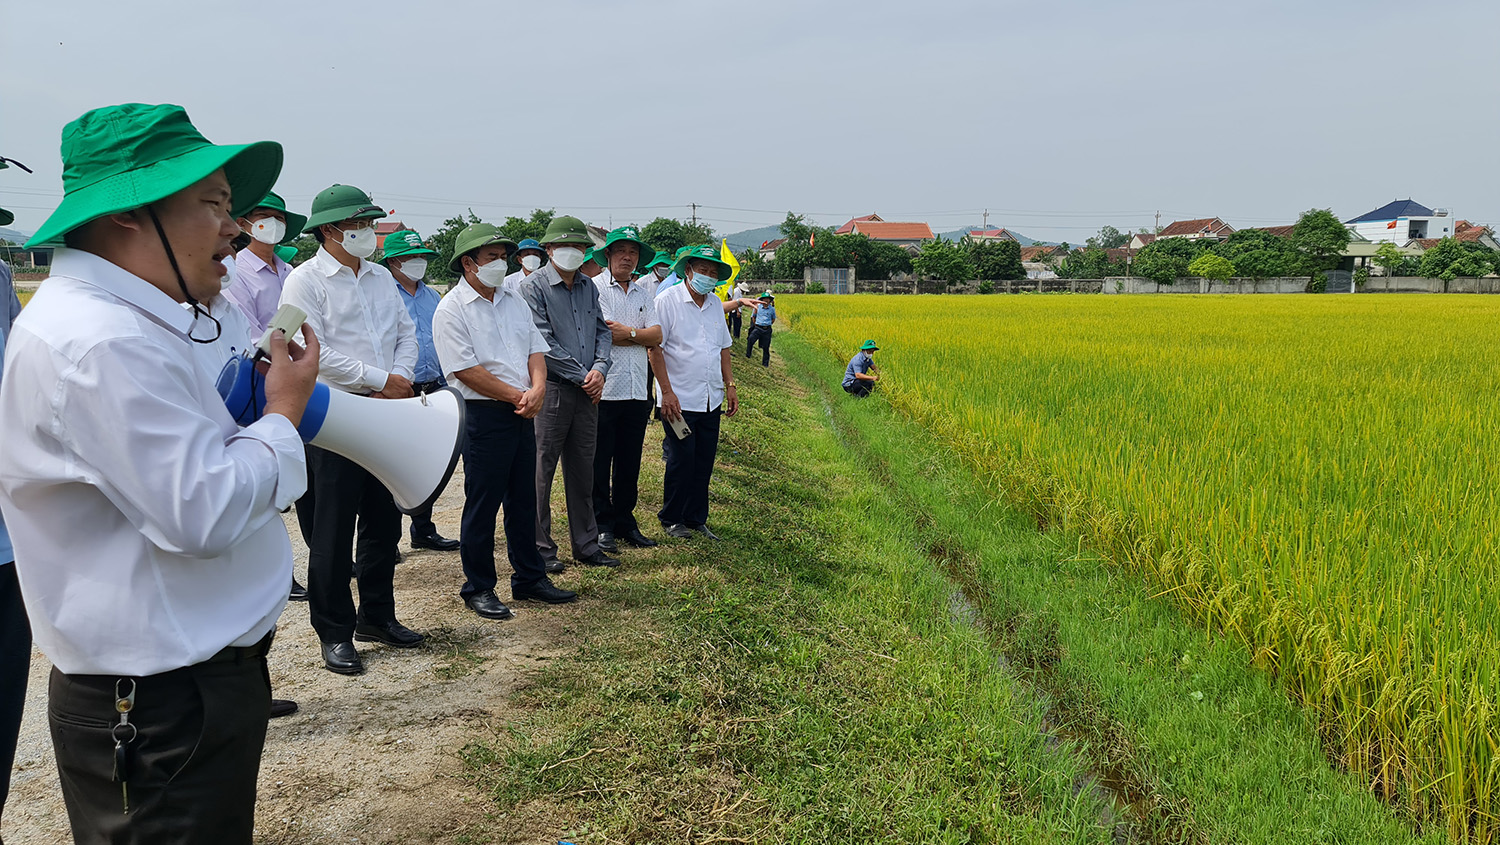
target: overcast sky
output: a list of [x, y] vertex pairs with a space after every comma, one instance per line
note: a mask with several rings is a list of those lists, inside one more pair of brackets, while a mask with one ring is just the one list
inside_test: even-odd
[[422, 234], [466, 207], [491, 220], [545, 206], [604, 225], [690, 215], [689, 202], [722, 234], [777, 222], [791, 209], [828, 225], [871, 212], [948, 231], [982, 221], [1043, 239], [1079, 242], [1105, 223], [1128, 228], [1217, 215], [1237, 226], [1291, 223], [1305, 208], [1330, 207], [1344, 219], [1406, 196], [1474, 220], [1500, 224], [1494, 157], [1500, 126], [1500, 2], [1461, 0], [1438, 4], [1357, 0], [1215, 3], [1168, 0], [898, 1], [549, 0], [529, 3], [441, 0], [415, 2], [5, 1], [0, 7], [0, 152], [35, 169], [0, 172], [0, 204], [16, 212], [16, 228], [32, 232], [62, 196], [58, 144], [61, 126], [91, 107], [130, 101], [180, 103], [213, 142], [277, 139], [286, 149], [278, 192], [304, 213], [314, 193], [335, 182], [358, 185]]

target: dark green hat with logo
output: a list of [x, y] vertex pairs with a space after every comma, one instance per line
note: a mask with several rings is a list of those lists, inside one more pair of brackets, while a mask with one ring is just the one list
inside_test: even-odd
[[873, 339], [867, 339], [860, 347], [860, 351], [878, 351], [878, 347]]
[[598, 251], [599, 258], [604, 259], [606, 253], [612, 245], [623, 243], [630, 243], [637, 245], [639, 254], [637, 266], [637, 271], [643, 271], [650, 266], [655, 257], [655, 250], [643, 241], [636, 226], [622, 226], [614, 229], [607, 234], [605, 244]]
[[424, 255], [437, 256], [437, 252], [427, 247], [423, 242], [419, 234], [412, 230], [399, 230], [386, 236], [383, 243], [383, 254], [382, 261], [393, 258], [417, 255]]
[[351, 219], [376, 219], [386, 217], [386, 212], [371, 199], [369, 195], [357, 187], [336, 184], [320, 192], [314, 199], [311, 208], [311, 213], [305, 224], [306, 230], [311, 230], [323, 225], [340, 222]]
[[549, 224], [540, 242], [544, 246], [555, 244], [567, 244], [593, 248], [593, 241], [589, 234], [586, 226], [580, 219], [570, 216], [561, 216], [553, 219]]
[[650, 262], [646, 264], [644, 269], [651, 269], [659, 265], [667, 266], [670, 270], [672, 263], [672, 259], [664, 252], [655, 252], [655, 256]]
[[286, 234], [279, 244], [288, 244], [301, 235], [307, 223], [308, 217], [288, 211], [284, 200], [274, 192], [270, 192], [245, 214], [247, 216], [260, 208], [265, 208], [282, 213], [286, 221]]
[[707, 260], [717, 265], [716, 278], [722, 281], [727, 279], [733, 274], [733, 268], [721, 259], [718, 248], [708, 244], [685, 247], [679, 251], [679, 256], [673, 266], [673, 271], [686, 280], [687, 265], [694, 260]]
[[509, 258], [517, 253], [517, 243], [504, 236], [495, 225], [487, 223], [475, 223], [468, 226], [459, 233], [455, 241], [453, 257], [450, 262], [449, 267], [452, 272], [459, 275], [463, 275], [462, 257], [482, 247], [494, 244], [504, 245], [506, 249], [506, 257]]
[[231, 216], [240, 217], [273, 187], [282, 165], [282, 147], [270, 140], [244, 145], [213, 145], [194, 127], [182, 106], [131, 103], [92, 109], [64, 127], [61, 141], [64, 199], [27, 243], [27, 247], [62, 246], [65, 234], [101, 217], [150, 205], [187, 188], [222, 169], [231, 189]]

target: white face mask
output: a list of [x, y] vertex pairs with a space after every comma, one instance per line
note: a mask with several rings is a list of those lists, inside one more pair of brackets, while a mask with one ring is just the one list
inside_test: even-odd
[[491, 288], [498, 288], [507, 274], [508, 265], [504, 259], [498, 259], [477, 268], [476, 275], [480, 282]]
[[520, 264], [527, 273], [534, 272], [542, 265], [542, 258], [533, 253], [529, 253], [520, 259]]
[[376, 235], [373, 227], [366, 227], [357, 230], [349, 231], [341, 231], [342, 239], [341, 244], [345, 251], [357, 258], [366, 259], [376, 251]]
[[659, 279], [665, 279], [669, 272], [669, 268], [665, 265], [657, 265], [653, 271], [655, 276]]
[[551, 256], [553, 263], [559, 268], [565, 271], [575, 271], [584, 263], [585, 252], [577, 247], [565, 246], [557, 249]]
[[252, 222], [249, 234], [256, 240], [267, 245], [277, 245], [285, 236], [287, 227], [285, 222], [272, 217], [267, 217]]
[[399, 267], [402, 274], [412, 281], [419, 281], [424, 277], [428, 264], [427, 259], [417, 258], [413, 258], [400, 263]]
[[232, 285], [237, 280], [237, 263], [234, 256], [230, 255], [221, 260], [221, 264], [225, 267], [226, 273], [220, 278], [220, 290], [223, 291]]

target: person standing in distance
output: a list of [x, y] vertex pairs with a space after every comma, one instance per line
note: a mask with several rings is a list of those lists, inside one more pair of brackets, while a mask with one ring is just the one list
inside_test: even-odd
[[[321, 346], [319, 376], [331, 387], [358, 395], [397, 399], [410, 397], [418, 349], [415, 326], [396, 292], [397, 283], [385, 267], [367, 260], [377, 247], [373, 220], [386, 216], [364, 191], [352, 186], [334, 185], [316, 195], [307, 227], [321, 246], [314, 257], [295, 268], [286, 280], [281, 303], [298, 306], [324, 342]], [[310, 496], [298, 501], [298, 517], [309, 539], [308, 586], [311, 624], [319, 636], [325, 668], [338, 674], [361, 674], [364, 667], [352, 639], [411, 649], [424, 639], [396, 619], [393, 584], [402, 521], [391, 494], [372, 473], [345, 457], [309, 444]], [[351, 572], [358, 582], [359, 604], [357, 611], [349, 589]]]
[[14, 324], [0, 388], [0, 419], [8, 444], [0, 453], [0, 502], [15, 548], [17, 573], [38, 646], [53, 663], [47, 708], [62, 790], [75, 842], [252, 843], [257, 776], [269, 716], [270, 690], [265, 659], [291, 578], [292, 552], [280, 514], [305, 488], [304, 446], [296, 428], [315, 383], [319, 347], [314, 329], [303, 329], [304, 350], [273, 333], [262, 418], [241, 429], [194, 360], [194, 345], [216, 341], [221, 328], [201, 305], [218, 294], [238, 217], [268, 192], [281, 169], [281, 146], [272, 142], [217, 147], [202, 137], [180, 106], [130, 104], [94, 109], [63, 128], [63, 200], [28, 245], [57, 247], [49, 278]]
[[516, 254], [521, 269], [507, 275], [504, 280], [504, 284], [518, 290], [520, 281], [538, 270], [547, 260], [547, 253], [535, 238], [526, 238], [518, 242]]
[[774, 295], [768, 289], [758, 297], [759, 307], [755, 309], [750, 330], [747, 335], [746, 358], [750, 358], [754, 347], [758, 342], [763, 352], [762, 366], [769, 367], [770, 348], [776, 314], [774, 306]]

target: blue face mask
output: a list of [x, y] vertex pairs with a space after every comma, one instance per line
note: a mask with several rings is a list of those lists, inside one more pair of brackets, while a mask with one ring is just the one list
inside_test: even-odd
[[695, 272], [689, 279], [688, 283], [693, 291], [701, 295], [706, 295], [710, 293], [720, 284], [716, 278], [700, 273]]

